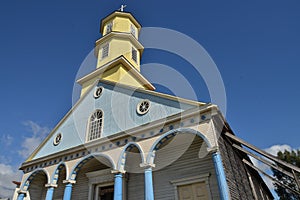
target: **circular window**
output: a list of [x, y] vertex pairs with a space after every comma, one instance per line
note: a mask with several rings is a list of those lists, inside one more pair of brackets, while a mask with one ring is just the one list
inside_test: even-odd
[[103, 91], [103, 87], [100, 87], [96, 88], [96, 89], [94, 93], [94, 98], [99, 98], [101, 95]]
[[62, 134], [60, 133], [58, 133], [55, 137], [53, 143], [56, 147], [61, 141], [62, 139]]
[[150, 101], [148, 100], [144, 100], [140, 102], [137, 106], [137, 113], [141, 115], [145, 114], [149, 111], [150, 107]]

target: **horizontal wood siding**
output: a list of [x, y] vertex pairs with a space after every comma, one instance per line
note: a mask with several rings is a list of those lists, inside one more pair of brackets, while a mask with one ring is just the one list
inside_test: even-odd
[[189, 143], [191, 138], [186, 135], [177, 139], [180, 141], [177, 146], [170, 144], [164, 147], [156, 153], [155, 164], [163, 163], [167, 160], [172, 160], [172, 156], [177, 154], [175, 152], [179, 152], [187, 147], [186, 145], [189, 145], [188, 149], [183, 153], [180, 158], [168, 166], [153, 172], [154, 191], [155, 195], [155, 199], [160, 200], [174, 200], [175, 196], [175, 192], [174, 185], [172, 185], [170, 181], [186, 178], [202, 175], [209, 173], [212, 175], [208, 178], [210, 191], [208, 191], [213, 199], [219, 199], [219, 195], [218, 188], [212, 157], [210, 154], [207, 155], [203, 158], [199, 159], [199, 151], [202, 144], [202, 140], [198, 137], [192, 140], [192, 144]]
[[127, 191], [127, 199], [130, 200], [139, 200], [144, 199], [144, 174], [142, 173], [130, 173], [128, 174]]
[[60, 172], [59, 175], [57, 185], [58, 186], [54, 189], [53, 200], [62, 200], [63, 198], [64, 191], [65, 187], [65, 183], [64, 185], [63, 180], [66, 180], [66, 171], [64, 167]]
[[89, 190], [88, 179], [86, 175], [87, 172], [90, 172], [104, 169], [108, 168], [108, 167], [102, 164], [96, 159], [92, 159], [82, 167], [77, 176], [76, 180], [76, 184], [74, 184], [72, 194], [72, 200], [84, 200], [88, 199], [88, 194]]
[[47, 180], [46, 175], [45, 175], [42, 173], [38, 174], [37, 174], [32, 181], [29, 187], [29, 191], [30, 199], [33, 200], [38, 200], [45, 199], [46, 194], [47, 190], [45, 187], [45, 185], [47, 182]]

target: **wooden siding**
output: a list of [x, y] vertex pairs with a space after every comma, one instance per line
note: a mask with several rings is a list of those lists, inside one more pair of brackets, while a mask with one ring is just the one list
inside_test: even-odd
[[47, 190], [45, 187], [46, 182], [47, 184], [47, 179], [45, 174], [41, 173], [40, 173], [35, 176], [30, 185], [29, 190], [30, 200], [38, 200], [45, 199]]
[[59, 173], [59, 175], [57, 183], [57, 187], [54, 189], [53, 200], [62, 200], [63, 198], [65, 186], [66, 184], [63, 183], [63, 180], [66, 180], [66, 171], [64, 167]]
[[105, 165], [104, 165], [101, 163], [96, 159], [92, 159], [82, 167], [77, 176], [76, 180], [76, 184], [74, 184], [72, 194], [72, 200], [79, 200], [88, 199], [89, 187], [88, 183], [88, 179], [86, 175], [86, 173], [90, 172], [104, 169], [109, 168]]
[[[193, 177], [209, 173], [212, 175], [208, 178], [208, 182], [210, 186], [210, 190], [208, 191], [213, 199], [219, 199], [219, 195], [217, 182], [213, 163], [211, 155], [209, 153], [205, 158], [199, 159], [198, 155], [200, 147], [202, 143], [201, 139], [197, 137], [191, 140], [190, 135], [182, 135], [176, 139], [181, 142], [177, 143], [170, 142], [161, 149], [157, 151], [155, 160], [156, 168], [164, 167], [159, 163], [165, 163], [166, 160], [171, 162], [172, 158], [172, 155], [176, 155], [175, 151], [187, 150], [176, 161], [169, 165], [165, 167], [153, 172], [153, 179], [154, 187], [155, 199], [160, 200], [174, 200], [175, 196], [175, 192], [174, 185], [172, 185], [170, 181], [179, 179]], [[129, 174], [128, 193], [128, 200], [139, 200], [144, 198], [144, 174]], [[186, 145], [190, 145], [187, 149], [186, 150]], [[191, 146], [190, 142], [192, 142]]]
[[226, 176], [227, 182], [229, 188], [231, 199], [236, 200], [241, 200], [239, 199], [248, 200], [255, 200], [255, 196], [252, 191], [254, 190], [258, 199], [260, 200], [269, 198], [270, 199], [274, 199], [269, 194], [268, 189], [264, 185], [263, 181], [259, 174], [255, 171], [248, 169], [248, 173], [249, 172], [255, 188], [251, 188], [250, 180], [247, 174], [247, 170], [246, 166], [242, 163], [242, 156], [239, 152], [235, 151], [231, 145], [224, 135], [221, 135], [218, 140], [221, 154], [224, 168]]

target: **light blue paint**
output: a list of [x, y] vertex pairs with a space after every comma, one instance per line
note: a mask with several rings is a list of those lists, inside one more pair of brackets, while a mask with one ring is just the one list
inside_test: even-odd
[[65, 187], [63, 200], [71, 200], [72, 190], [72, 184], [70, 183], [68, 183]]
[[121, 154], [120, 153], [120, 157], [118, 163], [118, 170], [123, 170], [125, 166], [124, 167], [125, 163], [124, 162], [123, 164], [123, 160], [125, 157], [125, 161], [126, 163], [126, 152], [128, 151], [128, 147], [130, 147], [132, 145], [138, 149], [141, 157], [141, 163], [145, 163], [144, 156], [143, 157], [144, 153], [144, 152], [138, 143], [132, 142], [131, 142], [127, 144], [124, 148]]
[[[65, 167], [66, 173], [66, 177], [68, 174], [68, 168], [67, 168], [65, 163], [62, 161], [59, 163], [58, 162], [56, 169], [54, 170], [55, 174], [54, 172], [51, 178], [50, 183], [53, 183], [54, 179], [55, 181], [55, 177], [58, 173], [59, 175], [59, 173], [61, 169], [59, 168], [63, 165]], [[63, 178], [66, 180], [68, 177]]]
[[30, 173], [30, 174], [27, 178], [23, 183], [20, 188], [22, 189], [20, 190], [24, 190], [24, 189], [25, 186], [29, 187], [30, 184], [33, 179], [34, 179], [35, 175], [36, 175], [41, 172], [41, 173], [45, 173], [44, 174], [47, 178], [47, 183], [49, 184], [50, 177], [48, 172], [43, 168], [38, 168], [36, 169]]
[[216, 152], [212, 154], [213, 159], [216, 173], [218, 185], [219, 186], [220, 198], [222, 200], [229, 200], [229, 192], [228, 187], [224, 170], [222, 163], [222, 160], [219, 152]]
[[53, 198], [54, 188], [53, 187], [49, 187], [47, 190], [47, 192], [45, 200], [52, 200]]
[[114, 200], [122, 200], [122, 183], [123, 185], [122, 180], [122, 174], [115, 174], [114, 192]]
[[153, 184], [152, 175], [152, 169], [150, 168], [146, 168], [144, 174], [145, 172], [145, 200], [154, 200]]
[[[104, 82], [99, 82], [98, 86], [102, 86], [104, 89], [102, 95], [96, 99], [93, 97], [94, 89], [89, 92], [73, 111], [54, 133], [33, 158], [34, 159], [40, 158], [52, 154], [83, 144], [86, 140], [86, 130], [89, 117], [96, 109], [102, 109], [104, 118], [103, 121], [103, 133], [102, 138], [111, 135], [157, 120], [162, 119], [189, 109], [195, 108], [196, 106], [168, 99], [141, 91], [135, 91], [131, 89], [119, 86], [115, 86]], [[148, 99], [151, 103], [149, 112], [144, 115], [137, 114], [136, 109], [139, 102], [144, 99]], [[56, 146], [53, 145], [53, 140], [58, 133], [62, 133], [62, 141]]]
[[25, 194], [24, 193], [20, 193], [18, 196], [17, 200], [23, 200], [25, 196]]

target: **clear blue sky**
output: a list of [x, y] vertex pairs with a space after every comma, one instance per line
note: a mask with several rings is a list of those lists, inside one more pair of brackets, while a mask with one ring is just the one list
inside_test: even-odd
[[[72, 0], [39, 1], [35, 0], [25, 1], [5, 0], [0, 3], [0, 82], [1, 88], [0, 113], [0, 132], [1, 136], [0, 157], [0, 164], [17, 168], [23, 160], [22, 151], [26, 151], [22, 145], [27, 138], [37, 139], [37, 134], [44, 134], [55, 125], [72, 106], [72, 90], [76, 73], [87, 54], [93, 49], [95, 40], [100, 37], [99, 28], [100, 20], [124, 4], [128, 4], [126, 10], [132, 13], [144, 27], [162, 27], [172, 29], [186, 34], [201, 44], [214, 60], [222, 76], [225, 85], [227, 97], [227, 120], [236, 134], [247, 141], [261, 148], [267, 148], [276, 144], [287, 144], [294, 148], [299, 148], [300, 135], [298, 129], [300, 106], [299, 76], [300, 72], [300, 2], [295, 0], [281, 1], [273, 0], [244, 2], [238, 1], [165, 1], [159, 0], [143, 1], [133, 0], [129, 1], [109, 0], [76, 1]], [[146, 50], [142, 62], [154, 62], [177, 66], [178, 63], [173, 55], [158, 51]], [[199, 99], [205, 102], [209, 102], [210, 98], [205, 88], [198, 95]], [[206, 85], [196, 80], [191, 80], [193, 84], [198, 84], [200, 88]]]

